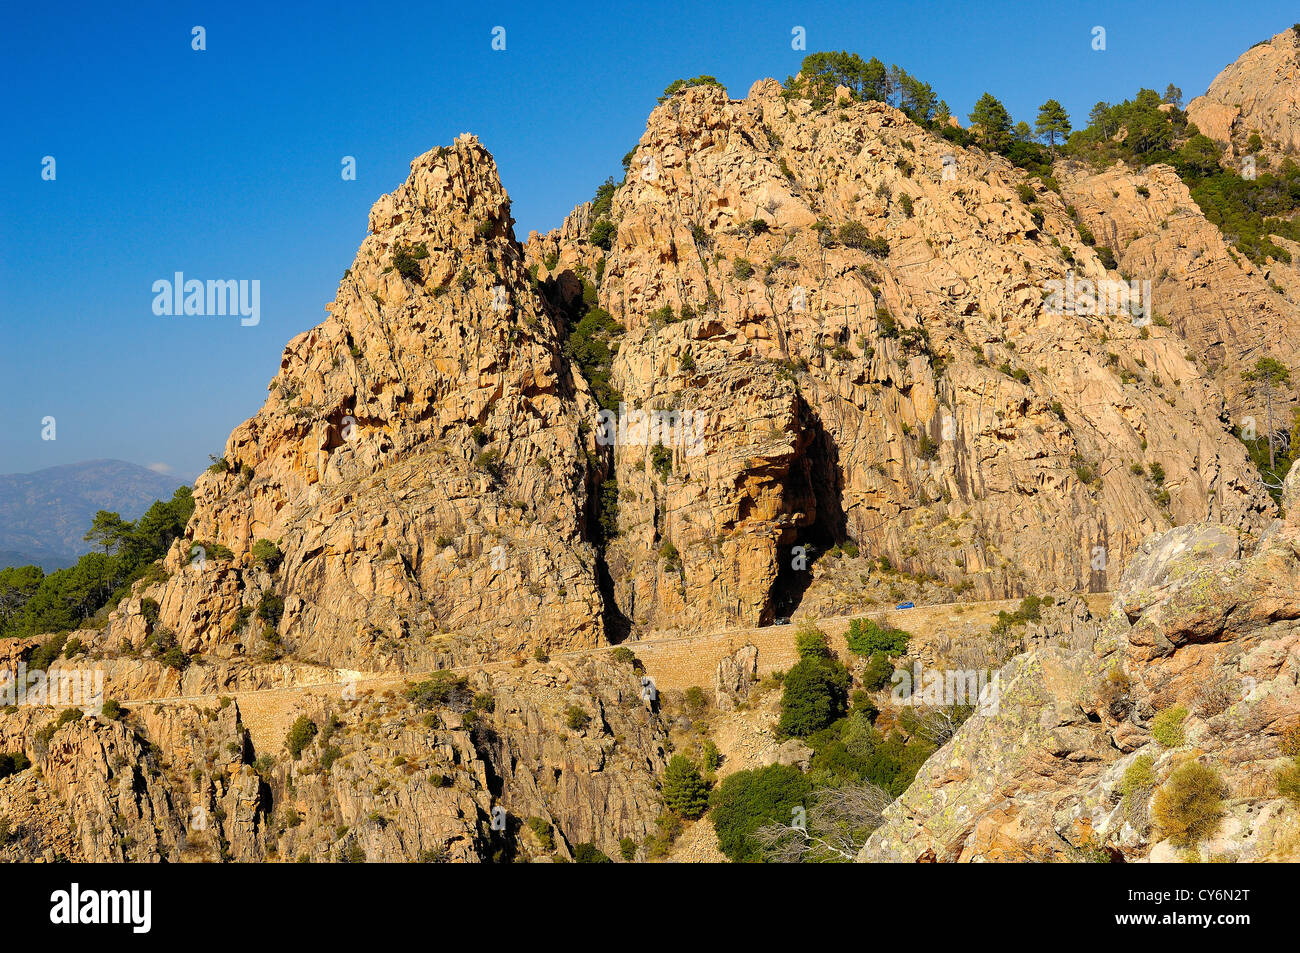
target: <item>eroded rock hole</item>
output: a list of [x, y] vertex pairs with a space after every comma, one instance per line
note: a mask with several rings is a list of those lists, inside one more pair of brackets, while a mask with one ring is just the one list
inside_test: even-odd
[[813, 579], [815, 561], [836, 545], [847, 541], [846, 521], [842, 508], [843, 476], [840, 468], [838, 448], [814, 411], [804, 404], [801, 409], [803, 430], [806, 437], [799, 456], [790, 469], [786, 489], [787, 509], [793, 514], [802, 514], [778, 544], [778, 571], [761, 618], [761, 624], [770, 624], [779, 619], [788, 619], [799, 606]]

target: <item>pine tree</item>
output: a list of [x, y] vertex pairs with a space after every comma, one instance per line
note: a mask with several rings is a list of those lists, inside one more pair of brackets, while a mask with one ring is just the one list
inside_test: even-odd
[[94, 516], [91, 528], [83, 537], [85, 541], [101, 545], [106, 554], [116, 549], [133, 528], [132, 524], [121, 519], [118, 513], [103, 510], [99, 510]]
[[983, 144], [995, 151], [1005, 148], [1010, 143], [1012, 124], [1011, 117], [1002, 103], [986, 91], [979, 99], [969, 115], [970, 122], [980, 127], [980, 138]]
[[1071, 130], [1071, 124], [1066, 111], [1062, 105], [1055, 99], [1050, 99], [1040, 106], [1035, 125], [1035, 130], [1040, 138], [1046, 139], [1053, 159], [1056, 155], [1055, 151], [1058, 135], [1063, 143]]
[[695, 763], [685, 755], [677, 754], [670, 760], [665, 771], [663, 789], [665, 801], [670, 810], [682, 818], [691, 819], [698, 818], [708, 806], [708, 794], [707, 787]]
[[1258, 385], [1257, 392], [1262, 389], [1266, 408], [1266, 424], [1269, 446], [1269, 469], [1274, 470], [1277, 466], [1273, 417], [1273, 391], [1275, 387], [1284, 387], [1291, 382], [1289, 369], [1275, 358], [1265, 357], [1258, 360], [1254, 368], [1243, 372], [1242, 376], [1244, 381]]
[[1109, 128], [1109, 120], [1111, 105], [1103, 101], [1099, 101], [1092, 108], [1089, 114], [1089, 128], [1096, 130], [1102, 138], [1108, 138], [1110, 134]]

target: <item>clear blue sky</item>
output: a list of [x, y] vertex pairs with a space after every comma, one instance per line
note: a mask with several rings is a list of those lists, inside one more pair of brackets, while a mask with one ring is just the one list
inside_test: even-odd
[[[757, 78], [794, 73], [804, 53], [791, 50], [791, 28], [806, 27], [808, 51], [843, 48], [896, 63], [931, 83], [962, 119], [984, 89], [1001, 98], [1017, 119], [1028, 119], [1048, 96], [1061, 99], [1079, 126], [1093, 103], [1176, 82], [1190, 99], [1243, 50], [1300, 19], [1295, 3], [1182, 3], [836, 2], [698, 4], [660, 1], [629, 6], [540, 4], [130, 3], [88, 7], [10, 4], [0, 38], [0, 86], [5, 92], [0, 181], [0, 370], [5, 405], [0, 430], [0, 473], [102, 457], [165, 465], [189, 479], [221, 448], [230, 429], [259, 408], [286, 340], [319, 322], [365, 231], [369, 206], [405, 179], [412, 157], [472, 130], [495, 155], [514, 206], [518, 236], [553, 227], [606, 176], [621, 173], [619, 160], [639, 137], [658, 93], [674, 78], [712, 72], [739, 98]], [[179, 270], [191, 277], [260, 279], [261, 324], [243, 328], [235, 317], [155, 317], [151, 285]], [[206, 27], [207, 51], [191, 51], [191, 27]], [[1090, 49], [1095, 24], [1107, 28], [1107, 51]], [[41, 419], [57, 418], [57, 440], [41, 441]], [[357, 159], [356, 181], [340, 179], [345, 154]], [[491, 50], [491, 30], [506, 27], [506, 51]], [[57, 179], [42, 181], [41, 160], [55, 157]]]

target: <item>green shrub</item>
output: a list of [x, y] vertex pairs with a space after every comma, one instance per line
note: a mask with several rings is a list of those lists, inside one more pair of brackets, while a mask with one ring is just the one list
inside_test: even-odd
[[[1051, 604], [1050, 598], [1043, 598], [1032, 595], [1023, 598], [1018, 608], [1012, 613], [999, 611], [997, 618], [990, 629], [990, 634], [999, 635], [1009, 632], [1012, 628], [1031, 622], [1041, 621], [1041, 610], [1043, 606]], [[1081, 482], [1090, 483], [1093, 477], [1090, 470], [1085, 474], [1080, 474]]]
[[284, 610], [284, 599], [273, 592], [266, 592], [262, 596], [255, 611], [259, 619], [271, 626], [278, 625]]
[[573, 852], [574, 862], [579, 863], [612, 863], [611, 859], [605, 854], [591, 843], [582, 843], [575, 846]]
[[542, 818], [534, 816], [528, 818], [526, 822], [528, 827], [537, 837], [542, 848], [548, 852], [554, 850], [555, 843], [551, 824]]
[[635, 654], [630, 649], [625, 646], [619, 646], [610, 653], [612, 659], [619, 664], [628, 664], [632, 666], [634, 670], [638, 670], [643, 667]]
[[697, 717], [705, 712], [708, 706], [708, 699], [703, 689], [699, 686], [689, 686], [684, 693], [684, 703], [687, 710], [693, 717]]
[[651, 466], [659, 476], [661, 481], [665, 481], [672, 475], [672, 464], [673, 458], [671, 450], [662, 444], [656, 444], [651, 448], [650, 457]]
[[670, 323], [674, 323], [676, 319], [671, 305], [666, 304], [652, 311], [647, 316], [647, 320], [651, 325], [658, 326]]
[[711, 86], [720, 87], [724, 85], [711, 75], [703, 74], [690, 79], [679, 78], [668, 85], [658, 99], [659, 104], [665, 102], [675, 94], [689, 88], [699, 86]]
[[159, 660], [164, 664], [171, 668], [178, 670], [184, 670], [190, 663], [190, 657], [178, 646], [174, 645], [167, 649], [159, 656]]
[[500, 479], [502, 472], [502, 466], [499, 452], [494, 447], [481, 451], [474, 459], [473, 463], [475, 467], [485, 472], [495, 481]]
[[589, 240], [591, 244], [604, 250], [610, 249], [617, 230], [613, 222], [606, 218], [601, 218], [592, 225], [589, 234]]
[[775, 764], [761, 769], [738, 772], [727, 777], [710, 797], [710, 816], [718, 836], [720, 849], [733, 863], [760, 860], [759, 846], [751, 837], [754, 831], [767, 823], [791, 823], [793, 807], [802, 806], [811, 788], [810, 781], [794, 766]]
[[319, 762], [321, 771], [327, 773], [331, 770], [332, 766], [343, 754], [342, 750], [336, 745], [327, 745], [321, 755]]
[[413, 281], [422, 277], [419, 262], [429, 257], [429, 253], [425, 244], [408, 245], [399, 243], [395, 246], [393, 254], [393, 267], [404, 279]]
[[626, 862], [631, 862], [635, 860], [637, 849], [637, 845], [635, 841], [629, 837], [625, 837], [620, 840], [620, 854]]
[[1228, 793], [1215, 768], [1190, 760], [1177, 768], [1156, 792], [1151, 809], [1152, 819], [1161, 835], [1179, 846], [1191, 846], [1214, 834], [1223, 815], [1223, 799]]
[[861, 618], [850, 621], [846, 642], [850, 651], [862, 656], [872, 656], [878, 653], [896, 657], [907, 653], [910, 636], [906, 631], [885, 624], [883, 625], [868, 619]]
[[1188, 715], [1187, 709], [1180, 705], [1176, 705], [1157, 713], [1152, 723], [1151, 732], [1154, 739], [1166, 748], [1176, 748], [1184, 745], [1184, 734], [1183, 723]]
[[888, 308], [882, 306], [876, 309], [876, 317], [880, 332], [881, 337], [886, 338], [895, 338], [899, 335], [897, 324]]
[[870, 692], [880, 691], [891, 682], [895, 666], [888, 656], [883, 652], [877, 652], [871, 655], [861, 677], [864, 688]]
[[315, 737], [319, 729], [315, 722], [305, 714], [298, 717], [290, 728], [286, 738], [286, 746], [292, 757], [296, 760]]
[[270, 572], [274, 572], [283, 559], [282, 553], [274, 543], [266, 539], [258, 539], [250, 551], [254, 560], [260, 563]]
[[471, 705], [474, 697], [473, 691], [469, 688], [467, 679], [449, 671], [437, 671], [424, 681], [410, 685], [405, 692], [406, 699], [414, 703], [418, 709], [427, 710], [441, 706], [463, 711]]
[[828, 635], [811, 623], [804, 623], [796, 635], [796, 650], [800, 659], [816, 659], [829, 660], [832, 655]]
[[591, 716], [581, 707], [575, 704], [568, 707], [565, 717], [565, 723], [568, 728], [572, 730], [579, 731], [585, 730], [591, 721]]
[[688, 819], [698, 818], [708, 807], [708, 789], [695, 763], [685, 755], [677, 754], [669, 761], [665, 771], [663, 785], [664, 800], [670, 810], [679, 816]]
[[157, 656], [160, 656], [170, 649], [177, 647], [178, 643], [174, 633], [169, 629], [161, 627], [154, 629], [144, 641], [143, 648]]
[[839, 242], [847, 247], [862, 250], [866, 248], [871, 238], [870, 234], [865, 225], [855, 221], [848, 221], [841, 225], [837, 231], [836, 236]]
[[701, 753], [704, 769], [708, 772], [713, 773], [721, 766], [722, 758], [721, 754], [715, 743], [711, 741], [705, 741], [701, 748]]
[[27, 665], [30, 670], [45, 670], [60, 656], [67, 641], [67, 636], [63, 634], [58, 634], [47, 639], [36, 648], [28, 658]]
[[111, 720], [119, 720], [125, 712], [122, 706], [116, 699], [106, 699], [103, 703], [101, 709], [102, 716]]
[[849, 674], [846, 668], [836, 660], [809, 658], [799, 661], [785, 676], [777, 732], [780, 737], [804, 737], [827, 726], [844, 714], [846, 709]]
[[0, 752], [0, 779], [4, 778], [27, 769], [32, 764], [24, 751]]
[[1156, 779], [1153, 764], [1153, 758], [1149, 755], [1141, 755], [1135, 759], [1126, 770], [1121, 781], [1120, 790], [1125, 801], [1130, 801], [1136, 798], [1145, 796], [1155, 784]]
[[185, 561], [188, 565], [201, 555], [204, 559], [213, 561], [228, 562], [233, 559], [234, 553], [230, 548], [220, 543], [208, 541], [196, 541], [188, 547], [185, 556]]

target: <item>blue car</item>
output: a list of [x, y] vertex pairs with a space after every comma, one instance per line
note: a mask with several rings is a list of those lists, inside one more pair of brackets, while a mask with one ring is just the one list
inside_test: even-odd
[[915, 607], [913, 602], [906, 602], [897, 605], [896, 608], [898, 610], [902, 610], [911, 609]]

